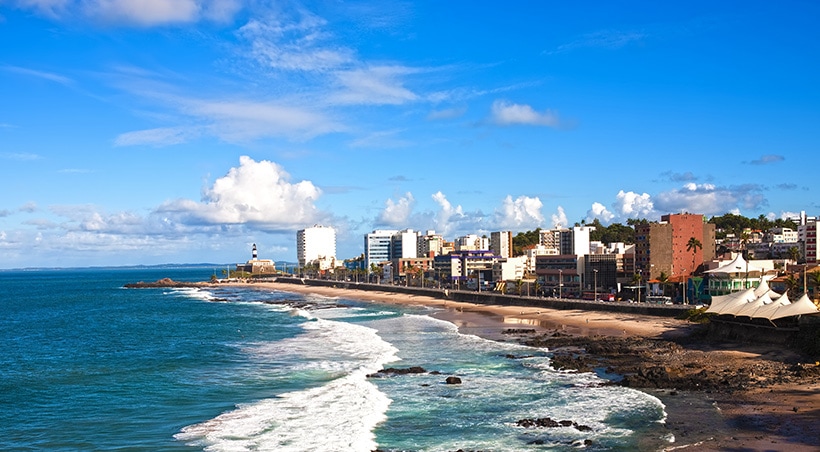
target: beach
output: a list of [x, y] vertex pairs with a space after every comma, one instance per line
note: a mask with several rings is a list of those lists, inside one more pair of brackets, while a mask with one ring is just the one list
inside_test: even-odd
[[426, 306], [434, 309], [432, 316], [455, 324], [460, 332], [498, 341], [516, 342], [550, 349], [555, 354], [554, 362], [567, 369], [587, 370], [602, 369], [615, 380], [624, 377], [620, 384], [641, 389], [661, 399], [667, 408], [666, 426], [675, 439], [665, 450], [705, 451], [710, 450], [771, 450], [812, 451], [820, 449], [820, 432], [815, 428], [820, 419], [820, 368], [807, 357], [774, 345], [707, 342], [698, 337], [698, 325], [672, 318], [599, 311], [555, 310], [547, 308], [481, 305], [413, 295], [271, 282], [250, 284], [254, 287], [288, 292], [384, 303]]

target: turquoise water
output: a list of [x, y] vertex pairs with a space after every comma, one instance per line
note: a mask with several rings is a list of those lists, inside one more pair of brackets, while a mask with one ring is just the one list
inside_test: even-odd
[[[207, 280], [214, 270], [200, 269], [127, 269], [0, 272], [0, 345], [0, 450], [199, 450], [344, 451], [397, 450], [439, 451], [456, 450], [565, 450], [590, 439], [586, 450], [632, 450], [662, 443], [664, 408], [655, 397], [625, 388], [603, 386], [596, 375], [553, 371], [546, 351], [459, 334], [454, 325], [429, 317], [425, 308], [409, 308], [248, 288], [190, 289], [122, 289], [124, 283], [168, 277], [178, 280]], [[584, 432], [574, 428], [526, 429], [515, 425], [519, 418], [568, 419], [592, 428]], [[381, 368], [420, 366], [440, 374], [399, 375], [381, 378], [367, 378]], [[449, 374], [461, 377], [462, 385], [443, 384]]]

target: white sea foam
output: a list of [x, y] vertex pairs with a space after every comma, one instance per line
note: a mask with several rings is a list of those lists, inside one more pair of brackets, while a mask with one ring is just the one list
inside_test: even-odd
[[319, 387], [282, 394], [277, 397], [239, 406], [234, 410], [202, 423], [185, 427], [176, 437], [179, 441], [211, 451], [267, 450], [286, 451], [329, 450], [339, 451], [370, 450], [377, 448], [372, 429], [384, 419], [391, 400], [366, 379], [366, 375], [382, 368], [384, 364], [396, 359], [396, 349], [377, 335], [375, 329], [353, 324], [319, 319], [303, 323], [304, 333], [294, 338], [268, 344], [254, 344], [245, 350], [256, 359], [282, 359], [284, 353], [293, 355], [292, 362], [311, 363], [316, 367], [342, 373], [339, 377]]
[[207, 301], [211, 301], [215, 298], [213, 293], [208, 290], [200, 288], [191, 287], [189, 288], [178, 288], [172, 289], [167, 293], [180, 296]]

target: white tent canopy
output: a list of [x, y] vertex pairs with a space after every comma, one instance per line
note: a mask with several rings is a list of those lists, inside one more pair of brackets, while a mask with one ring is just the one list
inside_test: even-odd
[[740, 253], [733, 260], [717, 268], [711, 270], [707, 270], [706, 273], [715, 274], [726, 274], [751, 273], [757, 272], [761, 274], [765, 273], [765, 270], [752, 264], [749, 264]]
[[801, 297], [796, 301], [791, 302], [786, 294], [775, 296], [776, 292], [771, 291], [767, 284], [765, 290], [758, 292], [755, 288], [722, 296], [713, 297], [711, 306], [707, 309], [706, 313], [724, 314], [739, 317], [759, 318], [771, 320], [792, 316], [814, 314], [818, 314], [819, 310], [806, 294]]

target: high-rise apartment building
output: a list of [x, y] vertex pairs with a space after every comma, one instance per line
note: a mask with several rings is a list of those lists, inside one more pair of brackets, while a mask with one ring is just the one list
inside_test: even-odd
[[364, 235], [365, 270], [370, 271], [372, 265], [391, 260], [391, 238], [399, 231], [393, 230], [375, 230]]
[[[649, 222], [635, 225], [635, 271], [641, 273], [645, 279], [656, 278], [663, 272], [669, 276], [687, 276], [693, 274], [702, 263], [714, 259], [715, 255], [715, 225], [705, 222], [703, 215], [683, 213], [666, 215], [662, 216], [660, 222]], [[693, 237], [700, 243], [699, 247], [689, 248], [689, 242]]]
[[304, 267], [308, 264], [315, 263], [319, 263], [320, 269], [325, 270], [334, 265], [336, 250], [336, 237], [335, 228], [318, 225], [297, 231], [297, 256], [300, 267]]
[[497, 256], [504, 258], [508, 258], [513, 256], [513, 236], [511, 231], [501, 231], [497, 232], [492, 232], [490, 239], [490, 250]]

